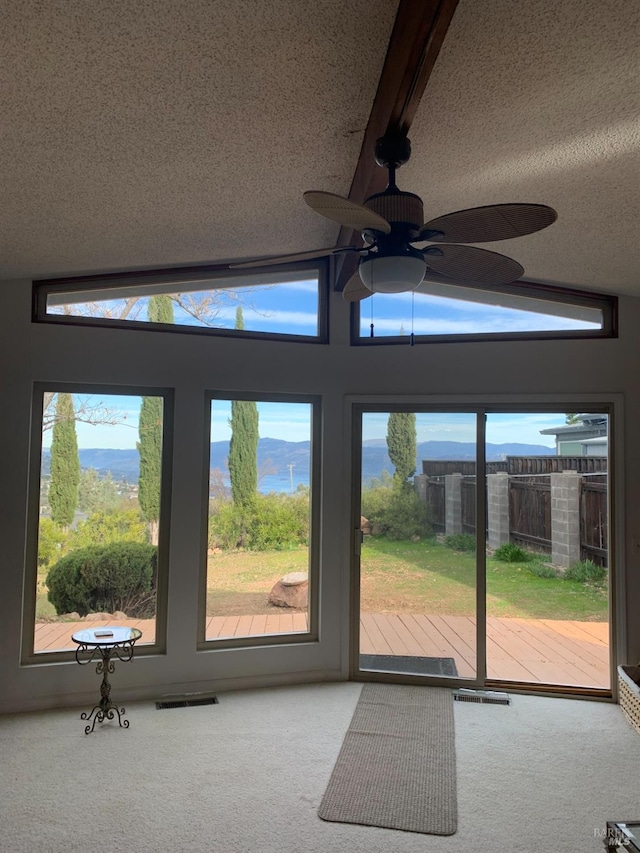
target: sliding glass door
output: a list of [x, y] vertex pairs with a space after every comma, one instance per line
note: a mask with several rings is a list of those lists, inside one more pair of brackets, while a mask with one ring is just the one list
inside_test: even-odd
[[370, 672], [475, 679], [476, 675], [476, 456], [476, 413], [415, 412], [415, 410], [362, 412], [359, 485], [361, 520], [359, 643], [359, 670]]
[[608, 691], [611, 687], [609, 604], [610, 543], [609, 502], [609, 414], [548, 410], [507, 412], [481, 408], [475, 411], [422, 410], [418, 407], [356, 407], [354, 435], [357, 513], [354, 533], [358, 554], [355, 589], [358, 606], [354, 621], [355, 671], [364, 677], [468, 681], [477, 686], [517, 683], [542, 687]]
[[487, 678], [492, 679], [585, 688], [610, 689], [609, 608], [609, 504], [608, 417], [606, 413], [554, 412], [488, 413], [486, 424], [488, 516], [487, 567]]

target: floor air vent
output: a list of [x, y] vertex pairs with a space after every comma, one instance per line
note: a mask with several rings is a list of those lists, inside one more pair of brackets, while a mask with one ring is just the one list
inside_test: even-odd
[[454, 701], [478, 703], [504, 705], [511, 705], [511, 699], [508, 694], [495, 691], [489, 691], [465, 689], [460, 689], [454, 692]]
[[174, 708], [179, 708], [208, 705], [219, 704], [218, 700], [216, 696], [201, 694], [188, 694], [184, 695], [170, 696], [163, 697], [161, 701], [156, 701], [156, 709], [160, 710]]

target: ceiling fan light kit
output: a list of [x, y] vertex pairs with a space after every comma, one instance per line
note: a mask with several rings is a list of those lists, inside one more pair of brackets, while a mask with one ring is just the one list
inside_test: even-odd
[[[531, 234], [552, 224], [557, 218], [556, 212], [545, 204], [509, 203], [471, 208], [440, 216], [423, 224], [423, 201], [417, 194], [399, 190], [395, 181], [396, 169], [408, 161], [411, 154], [410, 140], [402, 134], [388, 134], [377, 140], [374, 153], [376, 164], [388, 170], [388, 185], [384, 191], [371, 196], [361, 205], [333, 193], [310, 191], [304, 193], [304, 200], [314, 211], [361, 234], [363, 243], [230, 265], [234, 267], [255, 266], [320, 257], [342, 252], [356, 252], [360, 254], [359, 269], [345, 285], [343, 296], [348, 301], [359, 301], [375, 293], [394, 293], [416, 291], [430, 271], [440, 276], [451, 277], [451, 283], [498, 285], [510, 283], [524, 275], [524, 268], [516, 261], [504, 255], [463, 244], [496, 241]], [[425, 242], [434, 244], [421, 247]]]
[[374, 255], [361, 259], [358, 270], [361, 281], [371, 293], [398, 293], [415, 290], [424, 279], [427, 266], [423, 257], [417, 252], [409, 252], [398, 255]]

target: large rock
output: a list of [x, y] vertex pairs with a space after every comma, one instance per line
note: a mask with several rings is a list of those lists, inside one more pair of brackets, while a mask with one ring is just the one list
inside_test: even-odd
[[268, 599], [269, 603], [279, 607], [286, 607], [298, 609], [305, 609], [308, 604], [308, 576], [306, 572], [294, 572], [288, 574], [283, 577], [275, 584], [270, 593]]
[[360, 524], [360, 528], [363, 535], [372, 535], [372, 525], [370, 521], [365, 517], [361, 516]]

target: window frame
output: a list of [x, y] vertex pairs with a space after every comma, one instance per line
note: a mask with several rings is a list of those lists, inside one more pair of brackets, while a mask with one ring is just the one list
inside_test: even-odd
[[[329, 323], [328, 314], [329, 292], [328, 258], [319, 258], [309, 261], [244, 269], [229, 269], [228, 265], [199, 265], [191, 267], [180, 267], [34, 280], [32, 296], [32, 322], [64, 325], [143, 330], [144, 331], [264, 340], [324, 344], [329, 344]], [[276, 274], [280, 272], [289, 274], [298, 270], [313, 272], [318, 276], [318, 331], [316, 335], [299, 335], [283, 333], [173, 324], [153, 323], [147, 321], [51, 314], [46, 311], [48, 294], [91, 291], [97, 293], [138, 286], [176, 283], [178, 293], [180, 283], [202, 279], [203, 283], [218, 279], [240, 278], [261, 273]]]
[[446, 281], [435, 275], [428, 278], [436, 284], [446, 284], [475, 291], [484, 291], [508, 294], [564, 304], [583, 306], [600, 310], [602, 314], [602, 329], [572, 329], [562, 330], [423, 335], [424, 334], [371, 337], [360, 334], [361, 302], [351, 303], [350, 338], [352, 346], [377, 346], [418, 344], [461, 342], [537, 340], [618, 338], [618, 296], [568, 288], [529, 280], [524, 280], [504, 285], [476, 285], [454, 280]]
[[[320, 556], [321, 481], [322, 471], [321, 447], [322, 399], [320, 395], [222, 391], [206, 390], [205, 395], [205, 420], [203, 458], [202, 507], [202, 537], [200, 545], [201, 561], [198, 595], [197, 652], [225, 649], [272, 646], [286, 646], [319, 641]], [[244, 637], [206, 639], [206, 611], [208, 556], [211, 418], [211, 409], [213, 400], [262, 402], [269, 403], [305, 403], [311, 406], [310, 455], [310, 513], [309, 517], [310, 531], [308, 551], [308, 602], [307, 609], [308, 631], [302, 632], [257, 635]]]
[[34, 651], [36, 602], [37, 563], [40, 509], [40, 487], [42, 463], [42, 428], [44, 395], [47, 391], [54, 393], [89, 394], [119, 396], [158, 396], [163, 398], [163, 432], [158, 553], [156, 597], [155, 636], [154, 643], [136, 645], [136, 656], [166, 654], [172, 481], [174, 402], [174, 389], [142, 386], [112, 385], [66, 382], [36, 381], [33, 386], [28, 482], [27, 515], [25, 558], [23, 574], [21, 657], [21, 666], [75, 661], [75, 650]]

